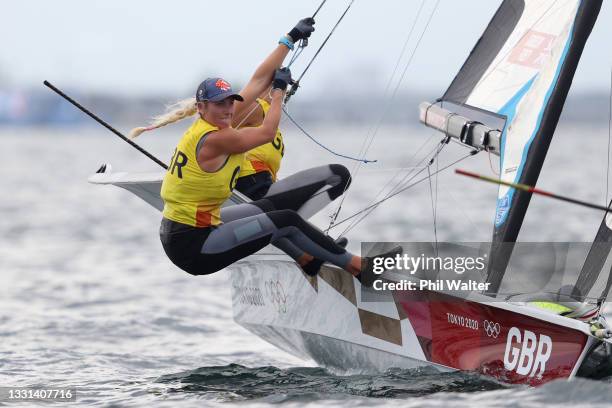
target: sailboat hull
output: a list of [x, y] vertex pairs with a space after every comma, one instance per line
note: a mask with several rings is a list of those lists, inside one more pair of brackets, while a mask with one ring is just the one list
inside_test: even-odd
[[291, 261], [257, 255], [233, 266], [230, 277], [235, 321], [262, 338], [282, 349], [301, 358], [311, 359], [321, 366], [352, 372], [379, 372], [393, 367], [406, 368], [430, 366], [442, 371], [461, 370], [478, 372], [511, 383], [538, 385], [559, 378], [573, 378], [591, 346], [600, 342], [588, 334], [588, 324], [526, 306], [501, 302], [476, 294], [466, 299], [446, 293], [431, 291], [408, 291], [392, 293], [362, 292], [359, 282], [347, 273], [334, 268], [324, 268], [316, 279], [308, 277]]
[[[442, 371], [463, 370], [476, 371], [508, 382], [536, 385], [558, 378], [571, 378], [581, 372], [590, 372], [593, 376], [609, 371], [611, 347], [591, 336], [586, 323], [522, 305], [499, 301], [477, 294], [467, 296], [433, 291], [410, 291], [386, 293], [363, 290], [357, 280], [347, 273], [336, 268], [324, 267], [317, 277], [307, 277], [292, 260], [272, 247], [266, 249], [231, 266], [231, 283], [234, 318], [239, 324], [278, 347], [297, 356], [313, 360], [321, 366], [338, 369], [344, 372], [379, 372], [393, 367], [406, 368], [430, 366]], [[146, 175], [114, 174], [106, 167], [89, 180], [97, 184], [113, 184], [127, 189], [156, 208], [160, 208], [159, 189], [161, 174]]]

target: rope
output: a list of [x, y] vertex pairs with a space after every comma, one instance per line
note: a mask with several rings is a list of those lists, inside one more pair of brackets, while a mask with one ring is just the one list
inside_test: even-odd
[[332, 150], [326, 146], [321, 143], [312, 136], [301, 126], [296, 122], [288, 112], [284, 106], [283, 111], [293, 124], [305, 135], [312, 140], [312, 141], [325, 150], [336, 156], [351, 160], [359, 161], [365, 163], [370, 163], [377, 162], [377, 160], [370, 160], [363, 158], [358, 158], [338, 153]]
[[298, 46], [293, 53], [289, 63], [288, 62], [287, 68], [290, 68], [291, 66], [297, 59], [301, 54], [304, 48], [305, 48], [304, 41], [300, 39], [300, 44], [299, 42]]
[[235, 128], [235, 129], [239, 129], [250, 116], [252, 114], [259, 108], [259, 104], [257, 102], [253, 102], [254, 106], [245, 116], [238, 124]]

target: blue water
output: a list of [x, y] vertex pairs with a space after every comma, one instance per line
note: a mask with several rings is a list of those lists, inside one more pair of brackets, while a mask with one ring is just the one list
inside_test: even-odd
[[[85, 179], [107, 160], [118, 171], [156, 171], [157, 167], [114, 136], [96, 128], [54, 130], [22, 128], [0, 130], [0, 172], [3, 196], [0, 202], [0, 386], [76, 387], [78, 406], [159, 406], [178, 407], [280, 403], [317, 406], [510, 406], [523, 407], [612, 405], [610, 381], [558, 381], [536, 389], [504, 385], [469, 373], [440, 374], [426, 370], [391, 371], [378, 375], [348, 375], [319, 368], [276, 349], [233, 322], [227, 271], [204, 277], [192, 277], [177, 269], [165, 257], [157, 236], [160, 213], [121, 189], [89, 185]], [[540, 183], [543, 188], [602, 203], [605, 199], [605, 157], [607, 130], [564, 125], [553, 143]], [[494, 214], [496, 187], [463, 179], [448, 172], [438, 180], [437, 231], [439, 240], [483, 241], [489, 239]], [[353, 250], [361, 240], [433, 240], [431, 197], [428, 184], [424, 183], [388, 201], [349, 233]], [[406, 159], [433, 133], [421, 129], [384, 128], [367, 156], [379, 159], [379, 163], [361, 169], [342, 209], [340, 219], [363, 207], [393, 175], [396, 168], [415, 165]], [[525, 240], [591, 241], [600, 221], [601, 213], [535, 197], [521, 237]], [[352, 163], [333, 158], [290, 129], [286, 133], [287, 154], [281, 174], [321, 163], [342, 162], [352, 169]], [[365, 130], [323, 127], [310, 130], [332, 147], [347, 154], [357, 154]], [[181, 131], [142, 135], [142, 145], [164, 160], [168, 160]], [[484, 154], [466, 160], [460, 167], [491, 175], [488, 157]], [[451, 144], [440, 159], [441, 166], [466, 152]], [[325, 227], [331, 210], [315, 219]], [[430, 150], [440, 138], [436, 134], [423, 151]]]

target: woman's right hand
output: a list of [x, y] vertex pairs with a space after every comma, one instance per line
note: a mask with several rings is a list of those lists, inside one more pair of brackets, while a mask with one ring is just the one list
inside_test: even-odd
[[[233, 122], [234, 127], [240, 125], [250, 113], [254, 102], [260, 95], [270, 87], [276, 69], [280, 67], [290, 50], [287, 46], [279, 44], [274, 50], [258, 67], [246, 85], [239, 93], [244, 98], [244, 102], [236, 101]], [[289, 34], [291, 42], [295, 42], [309, 37], [314, 30], [314, 19], [310, 17], [299, 21]]]
[[315, 30], [314, 25], [315, 21], [312, 17], [308, 17], [299, 21], [296, 25], [288, 34], [290, 36], [294, 43], [301, 40], [311, 37], [310, 36]]

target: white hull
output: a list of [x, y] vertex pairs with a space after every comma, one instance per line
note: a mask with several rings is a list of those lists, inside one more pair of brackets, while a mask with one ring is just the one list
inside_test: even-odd
[[[413, 343], [395, 344], [364, 333], [356, 303], [361, 304], [360, 293], [354, 292], [341, 296], [327, 280], [308, 278], [293, 262], [282, 256], [273, 256], [278, 260], [270, 261], [270, 256], [256, 255], [231, 267], [231, 279], [234, 319], [240, 325], [277, 347], [300, 358], [312, 360], [321, 366], [346, 372], [381, 372], [393, 367], [406, 369], [427, 366], [433, 366], [447, 372], [450, 368], [428, 362], [418, 347], [413, 347]], [[380, 318], [389, 321], [401, 322], [393, 304], [379, 303], [362, 305], [362, 318], [368, 311], [381, 312]], [[407, 320], [396, 326], [403, 332], [382, 334], [392, 336], [397, 343], [399, 338], [416, 338]], [[345, 285], [355, 279], [347, 273], [336, 269], [324, 268], [321, 275], [327, 277], [340, 276]], [[335, 288], [339, 288], [340, 282], [336, 282]], [[378, 327], [383, 332], [385, 327]]]

